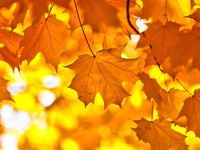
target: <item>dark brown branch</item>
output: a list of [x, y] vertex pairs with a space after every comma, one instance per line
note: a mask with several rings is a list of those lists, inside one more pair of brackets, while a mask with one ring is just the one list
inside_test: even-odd
[[130, 20], [129, 9], [130, 0], [127, 0], [127, 4], [126, 7], [127, 5], [126, 11], [127, 15], [127, 19], [128, 23], [133, 30], [138, 34], [140, 34], [140, 33], [132, 24]]

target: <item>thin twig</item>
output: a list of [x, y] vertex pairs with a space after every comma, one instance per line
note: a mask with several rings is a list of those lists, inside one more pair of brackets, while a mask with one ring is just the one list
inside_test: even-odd
[[77, 14], [79, 22], [81, 28], [85, 39], [90, 50], [90, 51], [95, 58], [95, 55], [92, 50], [86, 36], [85, 32], [83, 28], [79, 14], [76, 2], [76, 0], [74, 0], [74, 2]]
[[140, 33], [132, 24], [130, 20], [129, 9], [130, 0], [127, 0], [127, 4], [126, 7], [127, 5], [126, 11], [127, 15], [127, 19], [128, 23], [133, 30], [138, 34], [140, 34]]

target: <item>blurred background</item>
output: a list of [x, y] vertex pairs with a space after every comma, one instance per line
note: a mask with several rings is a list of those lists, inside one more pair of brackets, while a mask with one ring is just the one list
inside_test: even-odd
[[[75, 72], [63, 66], [73, 62], [75, 58], [80, 51], [76, 53], [72, 48], [77, 47], [77, 43], [82, 44], [81, 46], [87, 46], [85, 42], [79, 43], [83, 39], [76, 39], [77, 36], [82, 34], [81, 28], [77, 28], [74, 32], [75, 35], [68, 41], [67, 46], [73, 59], [68, 61], [64, 55], [61, 65], [60, 63], [57, 71], [50, 65], [46, 63], [42, 54], [38, 53], [29, 66], [25, 60], [20, 67], [21, 71], [11, 69], [9, 65], [3, 61], [0, 61], [0, 75], [5, 79], [9, 80], [7, 87], [15, 103], [11, 101], [1, 101], [0, 106], [1, 123], [0, 134], [1, 150], [123, 150], [150, 150], [150, 144], [144, 142], [139, 140], [132, 128], [136, 128], [137, 124], [132, 120], [139, 120], [143, 117], [150, 121], [152, 108], [152, 103], [146, 100], [146, 96], [142, 90], [143, 86], [142, 82], [138, 81], [135, 85], [123, 82], [124, 87], [132, 96], [125, 98], [122, 103], [122, 107], [112, 104], [105, 109], [103, 100], [100, 94], [96, 94], [95, 102], [85, 106], [78, 98], [76, 91], [68, 88], [72, 79], [75, 75]], [[140, 50], [133, 50], [140, 36], [132, 36], [132, 40], [125, 39], [128, 43], [122, 56], [132, 58], [142, 54]], [[190, 150], [200, 150], [200, 141], [192, 131], [187, 133], [186, 143], [190, 145]], [[63, 9], [55, 6], [53, 10], [57, 17], [65, 23], [67, 22], [68, 14], [63, 14]], [[14, 32], [23, 35], [23, 30], [30, 25], [28, 13], [23, 25], [19, 24]], [[5, 10], [3, 14], [7, 19], [13, 20], [12, 13], [16, 5], [15, 3], [9, 10]], [[149, 69], [153, 77], [160, 78], [161, 73], [158, 67], [153, 67]], [[141, 31], [147, 29], [143, 22], [138, 20], [137, 23]], [[171, 127], [185, 135], [186, 129], [176, 126]], [[88, 27], [84, 26], [88, 36], [91, 34]], [[158, 117], [154, 105], [154, 120]], [[92, 47], [99, 49], [98, 44]], [[164, 80], [160, 79], [160, 82], [164, 84]], [[86, 53], [83, 49], [82, 53]], [[169, 80], [169, 84], [173, 81]], [[119, 36], [119, 42], [121, 37]]]

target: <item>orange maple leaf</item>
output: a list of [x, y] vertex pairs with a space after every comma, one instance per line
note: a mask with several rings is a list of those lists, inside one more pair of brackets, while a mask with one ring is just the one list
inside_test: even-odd
[[14, 102], [12, 99], [10, 94], [7, 89], [7, 84], [8, 80], [6, 80], [0, 77], [0, 101], [6, 100], [10, 100]]
[[86, 106], [89, 102], [94, 102], [95, 97], [97, 92], [99, 92], [103, 98], [106, 107], [112, 103], [119, 105], [121, 105], [121, 103], [125, 97], [131, 95], [125, 91], [122, 86], [122, 81], [126, 81], [134, 83], [138, 80], [136, 74], [139, 70], [136, 65], [138, 59], [127, 59], [121, 58], [121, 52], [123, 51], [123, 47], [118, 48], [98, 51], [95, 56], [91, 56], [86, 54], [80, 55], [78, 59], [72, 64], [67, 67], [76, 71], [76, 75], [73, 79], [71, 84], [69, 87], [77, 91], [80, 100], [82, 100]]
[[141, 73], [139, 73], [138, 76], [140, 80], [141, 80], [144, 85], [143, 87], [143, 91], [144, 91], [146, 95], [148, 100], [151, 100], [152, 97], [157, 103], [158, 104], [160, 105], [161, 100], [162, 102], [162, 97], [161, 97], [159, 92], [162, 88], [160, 86], [156, 81], [155, 79], [149, 77], [149, 75], [143, 72]]
[[0, 43], [4, 45], [1, 49], [0, 47], [0, 60], [2, 60], [8, 63], [8, 64], [12, 67], [13, 71], [16, 66], [19, 70], [19, 59], [17, 55], [17, 51], [19, 46], [20, 41], [22, 38], [22, 36], [14, 32], [11, 32], [5, 29], [0, 29]]
[[153, 121], [147, 121], [146, 119], [142, 118], [141, 120], [133, 121], [137, 123], [138, 127], [134, 129], [132, 129], [136, 132], [139, 139], [151, 144], [151, 146], [152, 150], [164, 150], [175, 149], [188, 150], [188, 147], [184, 141], [184, 139], [187, 137], [171, 129], [171, 124], [173, 124], [169, 121], [164, 121], [160, 122], [158, 119]]
[[1, 48], [0, 49], [0, 60], [2, 60], [8, 63], [11, 67], [14, 72], [15, 67], [18, 68], [19, 71], [20, 69], [19, 63], [20, 65], [19, 57], [14, 54], [11, 52], [5, 47]]
[[31, 16], [32, 20], [32, 23], [35, 24], [39, 22], [42, 17], [44, 13], [48, 12], [48, 6], [47, 1], [43, 0], [33, 0], [35, 1], [29, 0], [1, 0], [0, 3], [0, 8], [6, 7], [8, 8], [14, 3], [16, 3], [17, 4], [15, 8], [13, 13], [14, 17], [14, 19], [11, 24], [12, 29], [16, 28], [16, 27], [18, 23], [22, 23], [23, 24], [24, 19], [28, 10], [30, 9]]
[[168, 92], [163, 89], [160, 92], [161, 98], [162, 96], [163, 101], [161, 101], [161, 105], [158, 105], [157, 109], [158, 113], [158, 115], [161, 120], [170, 118], [175, 122], [182, 108], [183, 104], [183, 101], [190, 95], [186, 92], [178, 89], [173, 88], [168, 91]]
[[141, 37], [137, 44], [137, 48], [142, 47], [149, 45], [151, 45], [151, 49], [148, 51], [147, 52], [147, 58], [146, 65], [156, 64], [155, 60], [151, 61], [147, 61], [151, 59], [150, 58], [150, 57], [155, 56], [157, 60], [160, 64], [162, 64], [166, 58], [171, 56], [171, 54], [169, 50], [167, 48], [180, 40], [179, 33], [179, 28], [182, 26], [178, 24], [173, 22], [167, 22], [164, 26], [160, 21], [156, 21], [156, 22], [146, 24], [148, 25], [148, 29], [145, 32], [146, 37], [142, 36]]
[[20, 48], [24, 47], [23, 48], [20, 59], [20, 61], [27, 60], [29, 64], [30, 62], [35, 56], [38, 52], [42, 52], [47, 62], [47, 63], [51, 63], [56, 69], [60, 61], [60, 57], [61, 53], [65, 52], [65, 50], [61, 35], [62, 31], [63, 33], [65, 29], [63, 22], [57, 19], [56, 19], [55, 15], [50, 15], [42, 22], [36, 26], [31, 26], [29, 27], [24, 31], [25, 33], [20, 43]]
[[200, 89], [198, 89], [194, 91], [194, 95], [191, 97], [187, 98], [184, 102], [184, 104], [180, 113], [178, 117], [178, 118], [182, 116], [186, 116], [187, 118], [187, 131], [194, 131], [194, 132], [198, 138], [199, 136], [200, 138], [200, 108], [199, 110], [200, 106]]
[[200, 51], [199, 53], [200, 41], [200, 27], [195, 27], [192, 29], [193, 30], [186, 33], [180, 33], [180, 35], [179, 37], [181, 38], [177, 43], [172, 45], [169, 48], [168, 46], [168, 51], [169, 51], [171, 55], [170, 57], [171, 67], [174, 68], [179, 65], [185, 65], [188, 61], [188, 60], [192, 58], [193, 61], [192, 66], [198, 68], [200, 68], [199, 63], [199, 59]]
[[117, 14], [118, 10], [114, 7], [108, 3], [107, 3], [103, 0], [79, 0], [79, 4], [83, 11], [84, 19], [84, 20], [83, 24], [87, 24], [91, 25], [92, 28], [94, 32], [96, 32], [100, 31], [101, 25], [103, 23], [107, 25], [108, 26], [119, 27], [120, 25], [119, 18], [118, 20]]

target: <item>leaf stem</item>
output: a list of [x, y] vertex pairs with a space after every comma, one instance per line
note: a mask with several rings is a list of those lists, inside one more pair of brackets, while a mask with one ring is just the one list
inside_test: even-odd
[[191, 95], [193, 96], [194, 95], [190, 93], [180, 81], [176, 78], [175, 78], [178, 82], [185, 90], [187, 92]]
[[138, 34], [140, 34], [140, 33], [132, 24], [130, 20], [129, 9], [130, 0], [127, 0], [127, 4], [126, 7], [127, 7], [126, 11], [127, 15], [127, 19], [128, 23], [133, 30]]
[[49, 13], [49, 16], [54, 6], [54, 3], [52, 3]]
[[83, 34], [88, 46], [90, 51], [95, 58], [95, 55], [92, 50], [86, 36], [85, 32], [81, 23], [81, 21], [78, 10], [76, 2], [76, 0], [74, 0], [75, 7], [77, 14], [80, 26], [82, 30]]

